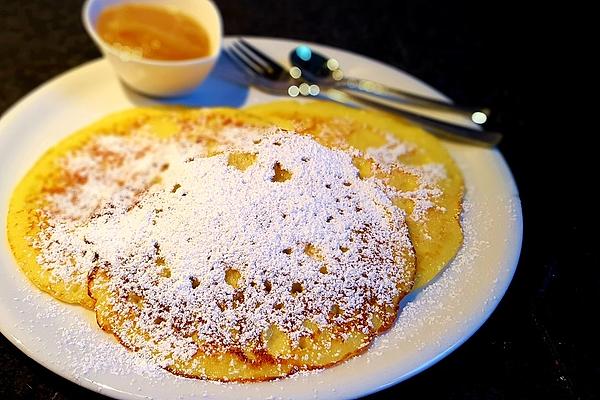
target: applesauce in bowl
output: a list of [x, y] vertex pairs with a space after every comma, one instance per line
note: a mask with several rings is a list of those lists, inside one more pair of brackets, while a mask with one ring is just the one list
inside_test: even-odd
[[88, 33], [105, 56], [110, 62], [121, 80], [129, 87], [138, 92], [148, 95], [160, 97], [176, 96], [195, 90], [213, 68], [220, 53], [222, 38], [222, 23], [220, 13], [212, 1], [206, 0], [88, 0], [83, 7], [83, 22]]

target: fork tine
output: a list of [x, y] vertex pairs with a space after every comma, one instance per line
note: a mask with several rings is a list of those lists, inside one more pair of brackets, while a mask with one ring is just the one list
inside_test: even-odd
[[230, 47], [225, 49], [225, 52], [230, 59], [239, 67], [244, 71], [250, 75], [254, 76], [258, 75], [262, 75], [263, 71], [258, 69], [255, 65], [246, 59], [243, 54], [241, 54], [235, 49]]
[[242, 54], [246, 60], [251, 61], [255, 65], [262, 69], [262, 74], [266, 76], [274, 73], [273, 69], [268, 65], [266, 65], [259, 59], [237, 42], [232, 45], [233, 50], [234, 48], [238, 54]]
[[280, 64], [252, 45], [242, 38], [237, 41], [262, 61], [268, 65], [274, 72], [279, 73], [286, 69]]

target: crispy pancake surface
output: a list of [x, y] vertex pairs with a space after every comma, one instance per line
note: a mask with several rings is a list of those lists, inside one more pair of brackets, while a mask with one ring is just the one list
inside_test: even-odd
[[365, 177], [376, 176], [397, 190], [394, 200], [395, 204], [405, 210], [408, 215], [407, 221], [418, 260], [416, 287], [424, 286], [440, 272], [456, 254], [462, 243], [463, 238], [460, 217], [462, 208], [463, 186], [462, 174], [448, 153], [436, 138], [419, 128], [397, 117], [377, 112], [353, 109], [330, 102], [314, 101], [303, 103], [295, 101], [278, 101], [247, 107], [246, 111], [266, 119], [284, 128], [311, 135], [324, 146], [356, 149], [355, 163]]

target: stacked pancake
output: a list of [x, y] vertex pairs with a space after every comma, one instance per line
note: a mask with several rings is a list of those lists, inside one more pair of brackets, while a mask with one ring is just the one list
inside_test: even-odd
[[14, 190], [8, 217], [9, 240], [20, 267], [34, 284], [58, 299], [93, 309], [100, 327], [115, 336], [123, 345], [178, 375], [226, 381], [255, 381], [287, 376], [294, 372], [331, 366], [365, 350], [377, 335], [390, 328], [397, 316], [401, 299], [416, 285], [423, 286], [445, 266], [461, 245], [460, 211], [463, 187], [460, 172], [439, 142], [426, 133], [394, 117], [323, 103], [276, 102], [244, 109], [137, 109], [110, 116], [60, 142], [40, 159]]

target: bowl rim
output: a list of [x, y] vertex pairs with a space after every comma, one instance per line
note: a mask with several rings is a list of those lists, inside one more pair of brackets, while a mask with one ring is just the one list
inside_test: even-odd
[[[90, 10], [91, 6], [96, 0], [85, 0], [82, 9], [81, 16], [84, 27], [88, 34], [103, 53], [107, 52], [120, 58], [120, 59], [138, 63], [150, 66], [172, 67], [181, 67], [205, 63], [212, 62], [218, 58], [222, 49], [223, 37], [223, 21], [222, 16], [218, 8], [212, 0], [199, 0], [208, 3], [216, 13], [218, 25], [218, 42], [215, 49], [211, 55], [195, 58], [180, 60], [158, 60], [146, 58], [120, 50], [106, 42], [99, 36], [94, 25], [91, 20], [90, 15]], [[138, 2], [142, 4], [143, 0], [131, 2], [133, 3]]]

